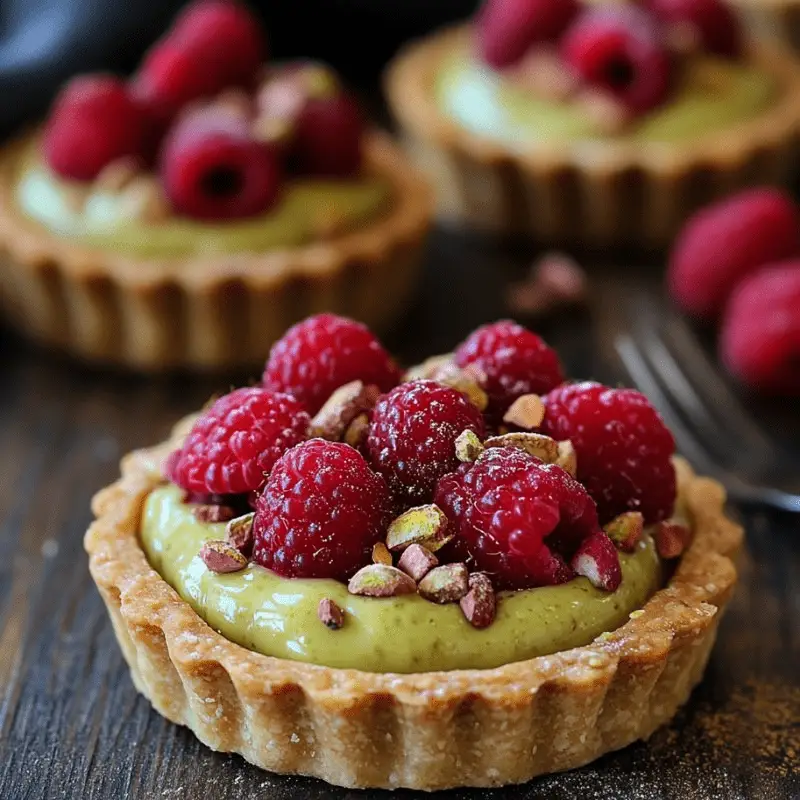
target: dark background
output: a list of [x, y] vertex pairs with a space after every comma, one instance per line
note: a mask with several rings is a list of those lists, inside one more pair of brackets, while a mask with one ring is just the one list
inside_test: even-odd
[[[90, 495], [118, 476], [118, 460], [126, 451], [162, 440], [176, 420], [231, 384], [230, 379], [150, 378], [87, 368], [27, 345], [0, 323], [0, 800], [158, 798], [305, 800], [408, 800], [414, 793], [355, 792], [336, 789], [317, 781], [268, 775], [235, 756], [213, 754], [186, 730], [166, 722], [134, 690], [101, 601], [87, 571], [81, 538], [90, 520]], [[441, 794], [447, 800], [529, 800], [544, 798], [595, 800], [782, 800], [800, 797], [800, 526], [797, 519], [759, 509], [731, 508], [749, 531], [739, 590], [726, 617], [704, 681], [674, 723], [653, 737], [585, 768], [495, 792], [463, 790]], [[162, 0], [0, 0], [0, 127], [5, 133], [42, 113], [63, 79], [77, 71], [101, 68], [132, 69], [144, 48], [164, 29], [179, 3]], [[307, 55], [330, 60], [367, 92], [377, 85], [381, 68], [400, 42], [468, 12], [475, 3], [448, 0], [275, 0], [260, 5], [276, 57]], [[425, 279], [411, 312], [385, 339], [407, 364], [449, 349], [477, 324], [510, 314], [503, 295], [509, 280], [520, 275], [533, 256], [530, 248], [508, 247], [463, 233], [438, 231], [431, 241]], [[570, 374], [616, 383], [627, 379], [614, 355], [614, 334], [630, 328], [626, 299], [642, 292], [661, 300], [661, 258], [642, 260], [623, 255], [587, 262], [592, 279], [591, 306], [583, 313], [563, 313], [536, 327], [560, 350]], [[754, 401], [747, 405], [758, 420], [784, 437], [798, 434], [800, 419], [788, 401], [764, 405]], [[713, 347], [713, 341], [701, 335], [697, 346]]]
[[[180, 0], [0, 0], [0, 133], [5, 134], [43, 114], [62, 81], [77, 72], [101, 69], [128, 73], [135, 67], [141, 54], [167, 27], [177, 10], [186, 3]], [[266, 23], [270, 51], [275, 58], [310, 56], [331, 62], [351, 81], [369, 89], [377, 86], [380, 70], [401, 43], [454, 20], [467, 16], [477, 4], [474, 0], [263, 0], [249, 3]]]

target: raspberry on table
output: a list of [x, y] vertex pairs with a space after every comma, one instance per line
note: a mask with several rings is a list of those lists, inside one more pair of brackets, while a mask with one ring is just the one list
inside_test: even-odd
[[710, 53], [728, 58], [735, 58], [741, 55], [743, 47], [743, 32], [738, 18], [732, 8], [723, 0], [646, 0], [645, 6], [667, 25], [689, 27], [698, 38], [699, 47]]
[[163, 144], [160, 160], [160, 171], [165, 192], [176, 211], [194, 218], [215, 220], [246, 218], [265, 211], [278, 200], [281, 187], [281, 169], [275, 148], [252, 137], [246, 120], [222, 109], [210, 107], [187, 113], [173, 126]]
[[401, 371], [374, 335], [361, 323], [329, 313], [323, 313], [308, 318], [289, 329], [273, 347], [264, 370], [263, 383], [266, 388], [291, 394], [301, 401], [311, 414], [315, 414], [334, 391], [345, 384], [360, 379], [365, 385], [375, 385], [382, 391], [388, 391], [400, 381]]
[[416, 380], [399, 385], [380, 399], [373, 411], [367, 441], [369, 459], [374, 468], [384, 476], [395, 497], [411, 505], [429, 502], [440, 477], [457, 468], [459, 462], [456, 456], [455, 440], [467, 428], [482, 438], [485, 433], [482, 413], [460, 392], [431, 380]]
[[791, 198], [779, 189], [762, 187], [743, 191], [701, 210], [689, 220], [675, 241], [670, 257], [667, 280], [671, 295], [682, 308], [697, 317], [713, 319], [721, 313], [728, 297], [740, 280], [763, 265], [784, 260], [800, 254], [800, 216]]
[[498, 422], [514, 400], [525, 394], [544, 394], [562, 383], [565, 378], [557, 355], [540, 337], [512, 321], [505, 320], [477, 328], [455, 351], [455, 363], [460, 367], [474, 365], [486, 377], [482, 385], [490, 398], [486, 414], [491, 421]]
[[43, 143], [44, 156], [51, 169], [62, 177], [79, 181], [91, 181], [110, 163], [121, 158], [142, 156], [148, 132], [147, 119], [120, 79], [107, 75], [87, 75], [74, 78], [62, 89], [46, 124]]
[[672, 70], [669, 51], [653, 18], [642, 9], [625, 6], [606, 6], [589, 9], [581, 15], [565, 34], [560, 46], [563, 59], [585, 83], [613, 97], [625, 107], [636, 113], [646, 112], [664, 101], [670, 89]]
[[600, 520], [603, 524], [625, 511], [640, 511], [648, 524], [668, 518], [672, 512], [676, 494], [676, 477], [671, 459], [675, 446], [672, 435], [645, 396], [632, 389], [612, 389], [592, 381], [558, 387], [544, 398], [546, 412], [541, 428], [542, 432], [558, 440], [571, 440], [577, 455], [577, 477], [584, 485], [596, 503]]
[[275, 465], [261, 494], [257, 499], [253, 530], [254, 538], [253, 557], [254, 561], [284, 577], [311, 578], [331, 578], [345, 581], [370, 561], [373, 545], [383, 539], [391, 516], [391, 502], [388, 489], [382, 477], [373, 472], [362, 456], [348, 444], [312, 439], [289, 450]]
[[491, 66], [499, 69], [509, 66], [519, 60], [533, 45], [555, 41], [563, 32], [580, 11], [579, 0], [488, 0], [479, 12], [476, 21], [477, 44], [481, 57]]
[[728, 303], [723, 319], [719, 348], [721, 359], [731, 373], [744, 384], [771, 393], [800, 395], [800, 277], [800, 259], [763, 267], [746, 278], [736, 288]]
[[594, 502], [582, 486], [558, 466], [545, 464], [535, 457], [514, 448], [499, 447], [486, 449], [476, 462], [464, 464], [440, 480], [435, 493], [435, 501], [456, 527], [456, 536], [442, 551], [443, 556], [467, 562], [471, 569], [489, 572], [498, 588], [519, 589], [563, 583], [576, 576], [567, 564], [584, 539], [600, 531]]
[[244, 494], [256, 490], [264, 483], [265, 476], [285, 451], [306, 439], [310, 418], [299, 402], [290, 396], [271, 392], [258, 387], [238, 389], [218, 399], [196, 421], [182, 447], [168, 459], [166, 467], [167, 478], [191, 494], [210, 495]]

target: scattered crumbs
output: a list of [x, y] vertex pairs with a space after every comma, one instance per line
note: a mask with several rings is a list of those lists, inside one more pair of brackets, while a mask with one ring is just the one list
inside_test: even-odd
[[297, 733], [293, 732], [290, 737], [291, 742], [294, 743], [298, 743], [300, 742], [300, 738], [297, 734]]
[[746, 751], [758, 762], [760, 775], [782, 778], [800, 775], [800, 686], [780, 685], [751, 681], [735, 689], [723, 707], [698, 716], [698, 723], [703, 737], [720, 763], [733, 768]]
[[47, 559], [55, 557], [59, 551], [59, 543], [53, 539], [46, 539], [42, 542], [40, 550], [42, 557]]

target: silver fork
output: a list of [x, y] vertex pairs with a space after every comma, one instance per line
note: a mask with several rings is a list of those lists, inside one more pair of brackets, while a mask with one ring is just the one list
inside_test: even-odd
[[725, 486], [731, 499], [744, 503], [765, 505], [786, 511], [800, 513], [800, 458], [776, 442], [757, 425], [719, 375], [717, 367], [706, 357], [700, 344], [683, 318], [644, 293], [637, 293], [629, 310], [626, 331], [617, 333], [615, 349], [635, 385], [653, 402], [674, 434], [678, 449], [699, 471], [716, 478]]

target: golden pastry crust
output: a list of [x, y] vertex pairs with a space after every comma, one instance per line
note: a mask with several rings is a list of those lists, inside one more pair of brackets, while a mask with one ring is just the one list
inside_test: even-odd
[[157, 259], [139, 257], [93, 248], [55, 235], [19, 211], [14, 196], [16, 169], [31, 136], [24, 137], [0, 151], [0, 250], [5, 258], [0, 277], [0, 309], [17, 327], [39, 340], [92, 361], [119, 364], [152, 371], [185, 367], [202, 370], [230, 370], [263, 362], [270, 345], [288, 326], [313, 313], [328, 310], [353, 316], [377, 328], [384, 326], [402, 310], [414, 287], [431, 216], [431, 196], [426, 184], [387, 135], [371, 131], [364, 146], [367, 168], [387, 179], [393, 194], [386, 211], [352, 231], [305, 246], [262, 253], [242, 253]]
[[735, 559], [743, 532], [723, 514], [724, 492], [717, 482], [696, 476], [684, 461], [677, 460], [681, 509], [693, 521], [694, 539], [667, 585], [622, 627], [595, 640], [591, 645], [493, 669], [407, 674], [380, 674], [330, 668], [264, 656], [233, 643], [212, 630], [148, 563], [137, 538], [144, 499], [160, 482], [163, 457], [181, 441], [193, 419], [180, 423], [169, 443], [128, 455], [122, 462], [122, 478], [96, 495], [92, 505], [97, 518], [85, 536], [91, 573], [105, 602], [135, 685], [166, 718], [189, 727], [213, 750], [237, 752], [256, 765], [277, 772], [316, 776], [339, 786], [425, 789], [519, 783], [541, 774], [576, 767], [649, 735], [672, 717], [700, 679], [714, 641], [718, 623], [736, 581]]
[[792, 55], [769, 43], [752, 44], [749, 57], [780, 81], [781, 95], [774, 105], [754, 119], [678, 145], [650, 142], [594, 141], [576, 146], [570, 143], [542, 144], [525, 152], [511, 150], [503, 144], [468, 131], [440, 111], [433, 99], [433, 82], [443, 60], [470, 37], [470, 26], [460, 26], [410, 45], [397, 56], [387, 71], [386, 90], [390, 105], [418, 162], [429, 173], [439, 193], [439, 214], [445, 219], [505, 234], [526, 234], [542, 241], [589, 245], [629, 244], [654, 247], [668, 243], [691, 211], [715, 198], [754, 183], [786, 183], [792, 177], [800, 119], [800, 63]]

